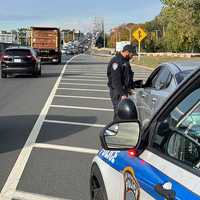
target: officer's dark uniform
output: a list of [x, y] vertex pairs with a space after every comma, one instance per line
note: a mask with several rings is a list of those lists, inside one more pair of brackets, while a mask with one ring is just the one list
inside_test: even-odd
[[126, 96], [128, 96], [129, 90], [134, 88], [133, 75], [129, 61], [120, 54], [119, 54], [112, 58], [112, 59], [108, 65], [107, 72], [108, 82], [108, 86], [110, 89], [110, 96], [112, 101], [114, 112], [113, 122], [117, 120], [117, 111], [118, 105], [121, 100], [121, 97], [125, 95]]

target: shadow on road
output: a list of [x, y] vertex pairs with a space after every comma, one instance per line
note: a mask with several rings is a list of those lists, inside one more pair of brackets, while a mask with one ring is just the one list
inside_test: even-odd
[[[0, 153], [4, 153], [18, 150], [22, 149], [31, 132], [36, 121], [38, 117], [37, 115], [31, 115], [27, 116], [0, 116]], [[73, 134], [77, 134], [81, 131], [85, 129], [86, 129], [90, 128], [86, 126], [82, 126], [62, 125], [62, 131], [58, 131], [61, 126], [60, 124], [51, 124], [51, 130], [49, 130], [51, 134], [48, 133], [48, 130], [41, 135], [39, 133], [40, 142], [47, 143], [52, 140], [63, 138], [67, 137]], [[95, 116], [69, 117], [71, 116], [55, 116], [54, 114], [53, 118], [59, 120], [57, 119], [65, 118], [66, 121], [79, 122], [83, 122], [94, 123], [98, 120]], [[48, 125], [48, 123], [44, 123], [43, 126]], [[64, 131], [63, 129], [64, 126]]]

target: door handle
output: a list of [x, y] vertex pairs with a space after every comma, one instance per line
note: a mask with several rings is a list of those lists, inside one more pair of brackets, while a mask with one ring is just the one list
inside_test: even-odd
[[[154, 187], [155, 191], [160, 195], [166, 199], [169, 200], [175, 200], [175, 198], [176, 194], [174, 190], [170, 189], [173, 187], [172, 186], [171, 183], [165, 183], [164, 185], [158, 184]], [[171, 187], [167, 187], [170, 186], [171, 186]]]
[[148, 95], [142, 94], [141, 97], [144, 98]]
[[157, 101], [157, 99], [155, 98], [154, 99], [153, 97], [152, 102], [154, 105]]

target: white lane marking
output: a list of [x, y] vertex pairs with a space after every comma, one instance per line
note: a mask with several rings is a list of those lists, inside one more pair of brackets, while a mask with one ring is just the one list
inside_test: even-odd
[[[93, 70], [89, 69], [89, 70], [91, 73], [100, 74], [106, 74], [106, 71], [100, 70]], [[83, 70], [84, 69], [79, 70], [71, 69], [69, 68], [68, 72], [82, 72], [80, 73], [88, 72], [87, 68], [85, 71], [85, 69]]]
[[67, 72], [71, 72], [82, 73], [86, 73], [84, 72], [89, 73], [87, 72], [94, 74], [106, 74], [106, 71], [100, 71], [88, 69], [89, 70], [78, 70], [71, 69], [67, 70]]
[[76, 152], [81, 153], [92, 154], [96, 155], [98, 152], [98, 150], [94, 149], [87, 148], [75, 147], [60, 145], [45, 144], [43, 143], [37, 143], [33, 146], [36, 148], [50, 149], [57, 150], [65, 151]]
[[[99, 76], [107, 78], [107, 77], [106, 73], [89, 73], [91, 72], [87, 73], [89, 72], [84, 72], [80, 71], [81, 74], [84, 74], [88, 76], [88, 75], [95, 76]], [[68, 73], [72, 73], [70, 72], [75, 73], [74, 71], [73, 71], [67, 71]]]
[[67, 78], [61, 80], [64, 81], [81, 81], [94, 82], [106, 82], [107, 80], [106, 79], [102, 80], [94, 79], [74, 79], [70, 78], [66, 79]]
[[108, 85], [104, 84], [93, 84], [79, 83], [73, 83], [61, 82], [60, 85], [70, 85], [83, 86], [105, 86], [105, 87]]
[[91, 92], [89, 91], [94, 92], [109, 92], [109, 90], [101, 90], [91, 89], [87, 89], [73, 88], [58, 88], [58, 90], [64, 90], [77, 91], [87, 91]]
[[[89, 70], [92, 72], [98, 72], [105, 73], [106, 72], [106, 68], [104, 67], [105, 68], [98, 67], [100, 68], [97, 67], [95, 68], [90, 68]], [[82, 72], [87, 71], [88, 71], [88, 69], [83, 67], [82, 69], [75, 68], [70, 66], [69, 69], [73, 71], [78, 71], [79, 72], [84, 71]]]
[[16, 191], [15, 193], [14, 191], [13, 199], [22, 200], [70, 200], [65, 198], [66, 199], [64, 199], [50, 196], [37, 194], [24, 192], [22, 191]]
[[70, 98], [85, 99], [100, 100], [106, 100], [110, 101], [110, 98], [95, 97], [81, 96], [76, 96], [62, 95], [55, 95], [55, 97], [64, 98]]
[[65, 77], [74, 78], [72, 77], [77, 78], [87, 78], [100, 79], [107, 79], [107, 77], [98, 76], [94, 76], [90, 75], [91, 76], [85, 75], [86, 76], [73, 75], [69, 75], [65, 74], [64, 78]]
[[104, 128], [105, 126], [106, 125], [100, 124], [95, 124], [87, 123], [75, 122], [65, 121], [51, 120], [46, 120], [43, 122], [48, 123], [59, 124], [68, 125], [83, 126], [89, 127]]
[[63, 69], [54, 86], [45, 104], [28, 138], [23, 148], [20, 153], [14, 166], [8, 177], [6, 182], [1, 192], [0, 196], [0, 200], [11, 200], [13, 194], [16, 190], [18, 184], [31, 153], [34, 144], [38, 136], [43, 123], [45, 119], [50, 106], [52, 102], [57, 89], [68, 64], [72, 60], [76, 57], [71, 58], [63, 68]]
[[113, 111], [113, 109], [98, 108], [89, 107], [85, 107], [71, 106], [57, 105], [52, 105], [49, 107], [54, 108], [58, 108], [71, 109], [86, 110], [102, 111], [114, 112]]

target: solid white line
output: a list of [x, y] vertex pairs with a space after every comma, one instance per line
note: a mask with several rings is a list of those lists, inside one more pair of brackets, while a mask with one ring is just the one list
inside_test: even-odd
[[106, 82], [107, 80], [106, 79], [102, 80], [94, 79], [75, 79], [69, 78], [67, 79], [62, 79], [62, 81], [81, 81], [94, 82]]
[[107, 69], [107, 67], [84, 67], [82, 68], [78, 67], [80, 68], [74, 67], [69, 67], [69, 71], [70, 69], [73, 70], [81, 70], [79, 71], [83, 70], [87, 71], [85, 70], [91, 70], [94, 71], [92, 70], [97, 71], [103, 71], [101, 70], [106, 71]]
[[90, 97], [86, 96], [88, 97], [84, 96], [76, 96], [62, 95], [55, 95], [55, 97], [64, 98], [70, 98], [85, 99], [100, 100], [106, 100], [110, 101], [110, 98], [95, 97]]
[[92, 73], [96, 73], [105, 74], [106, 72], [106, 70], [102, 71], [104, 70], [96, 70], [86, 69], [82, 69], [78, 70], [74, 69], [71, 68], [70, 70], [70, 68], [66, 70], [68, 71], [66, 72], [88, 72], [88, 71]]
[[83, 107], [71, 106], [57, 105], [51, 105], [50, 107], [54, 108], [58, 108], [71, 109], [87, 110], [102, 111], [114, 112], [113, 111], [113, 109], [98, 108], [87, 107]]
[[81, 153], [92, 154], [96, 155], [98, 152], [99, 151], [95, 149], [83, 148], [79, 147], [75, 147], [60, 145], [45, 144], [43, 143], [37, 143], [33, 146], [36, 148], [50, 149], [57, 150], [65, 151], [76, 152]]
[[11, 200], [14, 192], [15, 192], [18, 184], [31, 153], [34, 144], [39, 134], [39, 132], [45, 119], [48, 112], [50, 106], [52, 102], [57, 89], [68, 64], [70, 61], [76, 57], [72, 57], [66, 64], [63, 68], [63, 69], [54, 86], [45, 104], [28, 138], [23, 148], [20, 153], [14, 166], [8, 177], [6, 182], [1, 192], [0, 196], [0, 200]]
[[65, 77], [74, 78], [72, 77], [77, 78], [87, 78], [100, 79], [107, 79], [107, 77], [98, 76], [94, 76], [90, 75], [91, 76], [85, 75], [86, 76], [75, 75], [71, 75], [65, 74], [64, 78]]
[[76, 122], [64, 121], [50, 120], [46, 120], [43, 122], [48, 123], [59, 124], [68, 125], [83, 126], [89, 127], [104, 128], [105, 126], [106, 125], [98, 124], [84, 123]]
[[109, 90], [101, 90], [91, 89], [87, 89], [73, 88], [58, 88], [58, 90], [64, 90], [77, 91], [87, 91], [91, 92], [89, 91], [94, 92], [109, 92]]
[[70, 200], [65, 198], [66, 199], [64, 199], [50, 196], [37, 194], [29, 193], [21, 191], [16, 191], [15, 193], [14, 191], [13, 199], [22, 200]]
[[[84, 74], [88, 76], [88, 75], [95, 76], [107, 77], [106, 73], [92, 73], [88, 72], [90, 73], [86, 72], [80, 71], [81, 74]], [[70, 73], [74, 73], [77, 71], [67, 71]]]
[[70, 85], [83, 86], [108, 86], [105, 84], [92, 84], [78, 83], [71, 83], [61, 82], [60, 85]]

